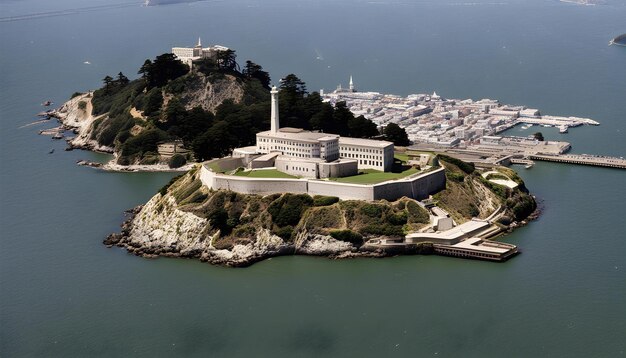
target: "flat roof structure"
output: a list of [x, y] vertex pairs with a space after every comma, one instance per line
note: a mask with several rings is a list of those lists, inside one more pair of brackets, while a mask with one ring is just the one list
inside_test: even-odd
[[386, 141], [367, 139], [358, 138], [344, 137], [339, 137], [339, 144], [342, 145], [342, 144], [349, 145], [362, 146], [373, 147], [384, 148], [393, 144], [392, 142]]
[[[336, 139], [340, 136], [331, 134], [318, 132], [313, 132], [301, 130], [297, 131], [297, 129], [293, 128], [282, 128], [275, 132], [269, 131], [265, 131], [257, 133], [257, 136], [270, 137], [278, 139], [293, 140], [304, 142], [316, 143], [320, 141]], [[283, 129], [289, 129], [286, 131]]]

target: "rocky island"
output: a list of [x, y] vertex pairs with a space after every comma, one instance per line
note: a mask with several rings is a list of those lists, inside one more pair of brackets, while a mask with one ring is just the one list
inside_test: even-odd
[[68, 139], [69, 147], [113, 153], [115, 158], [104, 168], [127, 170], [185, 170], [185, 174], [175, 178], [144, 205], [131, 210], [120, 234], [112, 234], [104, 240], [106, 245], [126, 248], [129, 252], [146, 257], [163, 256], [193, 258], [219, 265], [245, 266], [270, 257], [296, 254], [326, 256], [334, 258], [391, 256], [401, 254], [437, 254], [502, 261], [518, 253], [517, 246], [494, 241], [495, 237], [525, 223], [536, 215], [536, 202], [514, 170], [495, 165], [479, 167], [444, 153], [406, 149], [409, 142], [406, 131], [395, 123], [388, 123], [382, 128], [363, 115], [356, 116], [342, 101], [327, 102], [318, 92], [309, 93], [304, 82], [292, 74], [282, 79], [280, 88], [270, 88], [269, 74], [251, 60], [240, 69], [234, 51], [222, 46], [203, 48], [199, 40], [195, 48], [173, 48], [172, 52], [146, 61], [139, 71], [142, 77], [131, 81], [120, 72], [116, 77], [106, 76], [101, 90], [73, 94], [71, 99], [49, 115], [59, 119], [63, 129], [72, 129], [77, 136]]
[[[536, 204], [514, 172], [505, 168], [495, 176], [511, 178], [518, 184], [514, 189], [488, 181], [470, 164], [445, 157], [439, 159], [446, 172], [446, 188], [424, 202], [405, 197], [392, 201], [341, 200], [336, 197], [286, 193], [262, 196], [243, 194], [226, 190], [211, 190], [202, 184], [200, 166], [173, 180], [143, 206], [133, 209], [120, 234], [111, 234], [104, 242], [108, 246], [120, 246], [134, 254], [145, 257], [159, 256], [193, 258], [214, 264], [230, 266], [246, 266], [270, 257], [286, 255], [311, 255], [338, 258], [394, 256], [400, 254], [450, 254], [464, 257], [491, 258], [445, 252], [450, 245], [428, 233], [445, 233], [457, 225], [485, 223], [472, 233], [471, 238], [480, 238], [481, 242], [476, 244], [476, 252], [480, 252], [480, 245], [507, 247], [489, 239], [523, 224], [535, 215]], [[411, 241], [409, 233], [422, 233], [426, 239]], [[518, 252], [509, 246], [505, 251], [511, 255]]]

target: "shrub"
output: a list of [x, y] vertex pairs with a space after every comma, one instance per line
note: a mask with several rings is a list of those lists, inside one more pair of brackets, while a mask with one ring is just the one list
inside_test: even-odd
[[405, 211], [397, 213], [388, 215], [387, 220], [390, 224], [395, 225], [402, 225], [406, 224], [408, 219], [408, 215]]
[[164, 196], [166, 194], [169, 187], [184, 175], [185, 174], [181, 174], [172, 178], [170, 181], [159, 190], [159, 193]]
[[154, 153], [147, 153], [141, 158], [140, 163], [142, 165], [151, 165], [158, 164], [160, 160], [160, 156]]
[[280, 227], [287, 226], [295, 226], [300, 220], [302, 213], [313, 204], [313, 199], [309, 196], [305, 194], [284, 194], [282, 197], [272, 202], [268, 208], [268, 212], [271, 214], [273, 222]]
[[393, 236], [404, 236], [404, 231], [402, 226], [391, 225], [387, 224], [371, 224], [366, 226], [361, 229], [361, 233], [366, 234], [378, 235]]
[[175, 154], [170, 158], [168, 162], [168, 166], [171, 168], [179, 168], [186, 164], [186, 159], [183, 155], [179, 154]]
[[86, 108], [87, 104], [85, 101], [79, 101], [78, 104], [78, 109], [83, 110], [83, 112]]
[[157, 144], [162, 141], [168, 138], [167, 134], [161, 130], [157, 129], [150, 129], [144, 131], [140, 133], [136, 136], [129, 138], [122, 146], [121, 151], [121, 155], [126, 156], [132, 155], [138, 153], [149, 152], [147, 151], [157, 152]]
[[333, 196], [327, 196], [317, 195], [313, 197], [313, 205], [316, 206], [328, 206], [338, 202], [340, 198]]
[[460, 173], [455, 173], [451, 171], [447, 171], [446, 174], [447, 179], [452, 180], [458, 182], [464, 182], [465, 177], [466, 176]]
[[222, 208], [218, 208], [209, 213], [208, 218], [211, 226], [216, 229], [220, 230], [223, 235], [228, 234], [230, 231], [228, 225], [228, 218], [229, 220], [228, 213]]
[[429, 213], [423, 208], [418, 204], [412, 201], [407, 202], [408, 220], [412, 223], [429, 223]]
[[382, 206], [375, 204], [365, 204], [360, 209], [361, 213], [373, 218], [377, 218], [381, 217], [383, 210], [382, 211]]
[[239, 238], [253, 238], [256, 234], [256, 229], [254, 226], [250, 225], [246, 225], [235, 228], [232, 233], [233, 236]]
[[291, 240], [291, 239], [293, 232], [293, 227], [289, 225], [277, 229], [273, 231], [274, 234], [280, 237], [284, 240], [287, 241]]
[[344, 230], [334, 230], [330, 232], [330, 236], [338, 240], [342, 241], [349, 242], [358, 246], [360, 246], [363, 242], [363, 236], [351, 230], [347, 229]]
[[465, 162], [456, 158], [451, 157], [446, 155], [438, 154], [439, 159], [451, 164], [455, 165], [461, 170], [468, 174], [470, 174], [475, 171], [475, 167], [473, 163], [471, 163]]

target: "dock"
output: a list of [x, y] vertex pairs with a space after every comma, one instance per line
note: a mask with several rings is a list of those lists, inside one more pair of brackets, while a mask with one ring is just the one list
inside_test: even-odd
[[574, 164], [595, 166], [615, 168], [626, 169], [626, 159], [619, 157], [600, 156], [583, 154], [580, 155], [572, 154], [550, 155], [542, 154], [533, 154], [528, 156], [528, 159], [535, 160], [555, 162]]

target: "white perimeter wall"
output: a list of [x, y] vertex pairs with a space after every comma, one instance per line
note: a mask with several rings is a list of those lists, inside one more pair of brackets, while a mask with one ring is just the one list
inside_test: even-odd
[[373, 185], [362, 185], [319, 180], [295, 179], [254, 178], [230, 176], [213, 173], [202, 165], [200, 177], [203, 184], [210, 188], [217, 190], [221, 189], [235, 191], [239, 193], [265, 195], [288, 192], [293, 193], [306, 193], [312, 196], [317, 195], [335, 196], [345, 200], [377, 200], [384, 199], [392, 201], [404, 196], [419, 200], [426, 198], [430, 195], [444, 189], [446, 183], [445, 172], [443, 168], [412, 177]]

